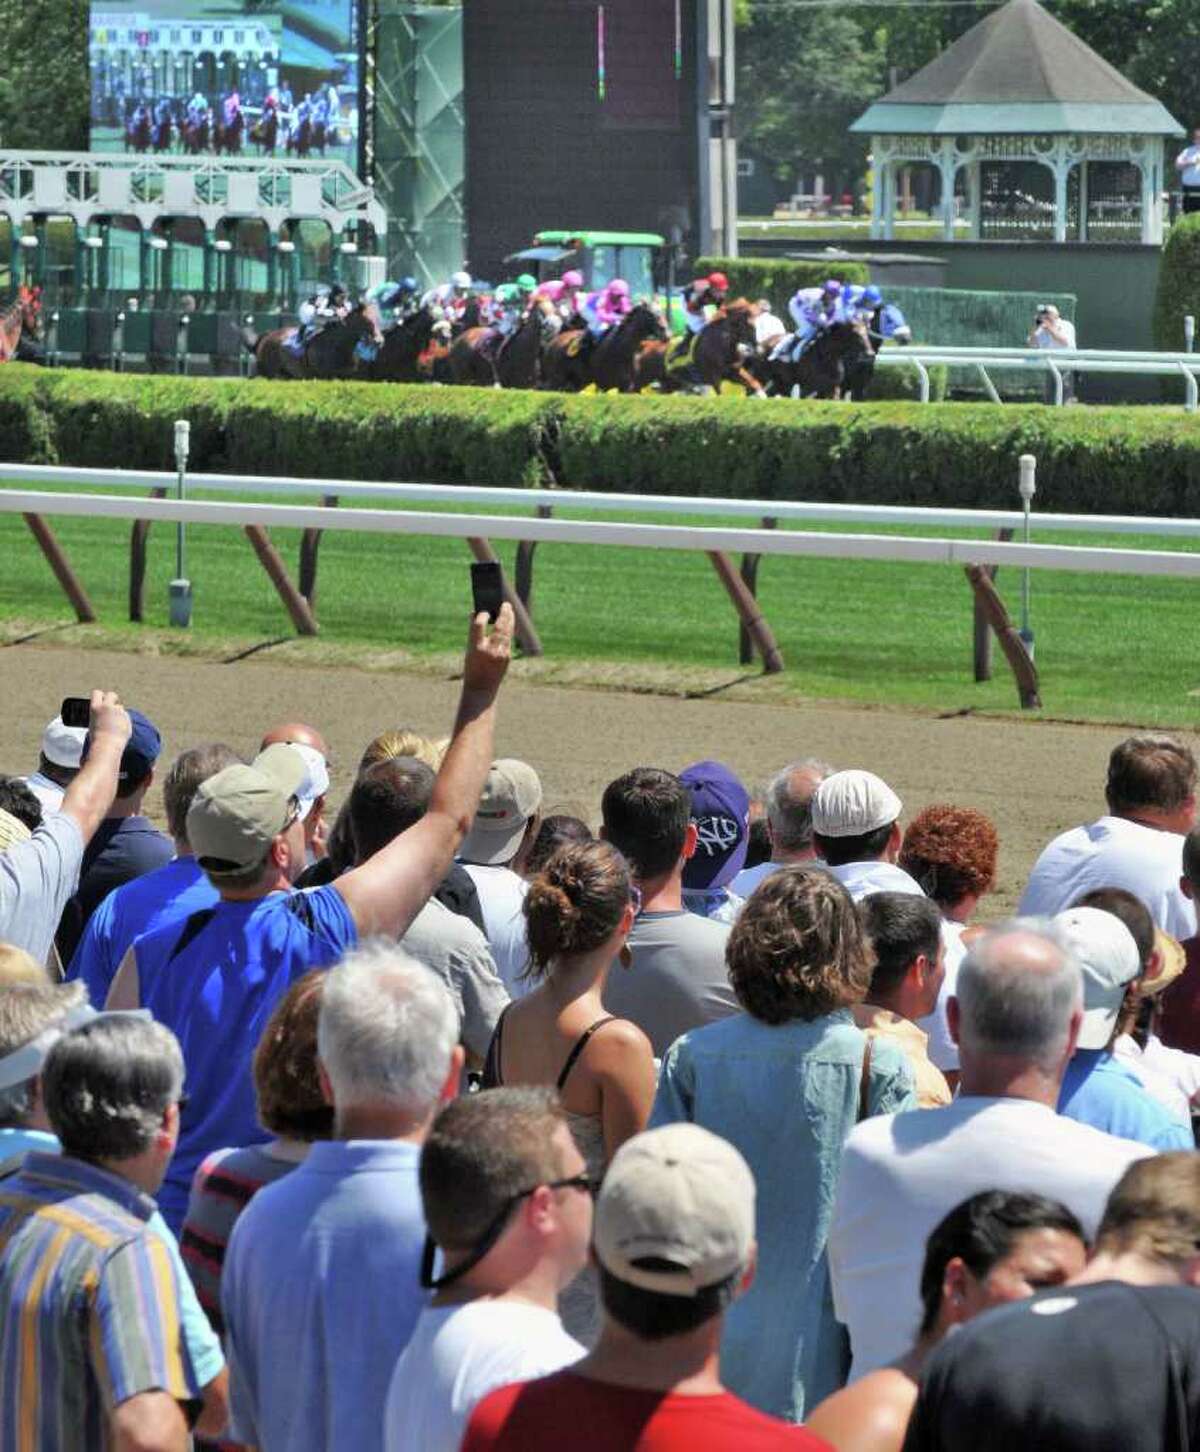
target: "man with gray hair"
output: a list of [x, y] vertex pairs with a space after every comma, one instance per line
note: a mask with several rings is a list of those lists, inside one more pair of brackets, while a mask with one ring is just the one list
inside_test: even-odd
[[1116, 1138], [1056, 1113], [1060, 1087], [1083, 1021], [1083, 994], [1080, 967], [1051, 921], [1019, 918], [990, 931], [972, 947], [960, 967], [955, 994], [948, 1003], [949, 1027], [961, 1054], [960, 1094], [950, 1106], [868, 1119], [857, 1125], [846, 1141], [829, 1243], [835, 1311], [850, 1333], [854, 1379], [902, 1355], [920, 1321], [918, 1284], [926, 1237], [941, 1218], [967, 1197], [988, 1189], [1035, 1192], [1065, 1203], [1093, 1236], [1109, 1193], [1130, 1163], [1153, 1153], [1148, 1147]]
[[6, 1408], [0, 1446], [48, 1452], [91, 1452], [103, 1448], [186, 1452], [189, 1420], [200, 1408], [199, 1378], [180, 1321], [181, 1280], [166, 1246], [151, 1227], [155, 1194], [176, 1143], [184, 1072], [178, 1043], [166, 1028], [139, 1017], [95, 1017], [57, 1040], [44, 1063], [42, 1090], [48, 1119], [62, 1146], [62, 1154], [31, 1153], [18, 1173], [0, 1184], [0, 1405]]
[[743, 869], [732, 882], [730, 891], [744, 900], [762, 880], [780, 867], [815, 861], [819, 857], [813, 842], [812, 801], [818, 787], [836, 768], [812, 757], [787, 765], [771, 779], [765, 794], [766, 819], [772, 848], [771, 861]]
[[236, 1439], [273, 1452], [382, 1452], [385, 1405], [390, 1377], [427, 1299], [418, 1282], [426, 1233], [418, 1181], [420, 1150], [438, 1108], [456, 1094], [463, 1060], [454, 1005], [439, 978], [395, 946], [377, 942], [356, 950], [330, 971], [319, 1012], [318, 1045], [322, 1083], [335, 1112], [335, 1140], [313, 1144], [306, 1161], [289, 1176], [261, 1189], [239, 1217], [230, 1240], [221, 1285]]

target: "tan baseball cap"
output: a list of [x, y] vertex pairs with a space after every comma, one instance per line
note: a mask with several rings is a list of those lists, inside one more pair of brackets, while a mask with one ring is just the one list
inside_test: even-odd
[[517, 759], [499, 759], [493, 763], [483, 789], [474, 822], [460, 849], [462, 861], [482, 865], [505, 864], [515, 855], [528, 822], [537, 812], [542, 802], [542, 788], [537, 774], [531, 766]]
[[264, 861], [274, 838], [284, 831], [297, 814], [301, 792], [309, 780], [309, 766], [300, 752], [290, 744], [275, 744], [262, 751], [250, 766], [240, 763], [229, 766], [201, 784], [188, 812], [186, 827], [188, 841], [200, 865], [212, 873], [244, 871]]
[[821, 782], [812, 799], [813, 830], [822, 837], [834, 838], [861, 836], [898, 821], [903, 809], [901, 799], [882, 779], [869, 771], [854, 769], [833, 773]]
[[605, 1176], [596, 1207], [594, 1225], [594, 1251], [601, 1264], [615, 1279], [654, 1293], [691, 1297], [732, 1277], [748, 1264], [755, 1238], [755, 1182], [748, 1164], [732, 1145], [698, 1125], [679, 1123], [641, 1133], [625, 1143], [616, 1153]]

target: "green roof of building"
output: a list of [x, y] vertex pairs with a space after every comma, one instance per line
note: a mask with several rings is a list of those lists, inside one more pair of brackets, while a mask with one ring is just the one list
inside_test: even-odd
[[1159, 101], [1139, 89], [1033, 0], [1008, 0], [923, 68], [872, 105], [850, 128], [857, 133], [960, 134], [1128, 133], [1182, 135], [1184, 130]]

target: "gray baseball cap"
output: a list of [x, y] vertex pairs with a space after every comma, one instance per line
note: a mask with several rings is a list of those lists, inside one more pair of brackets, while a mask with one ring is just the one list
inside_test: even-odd
[[187, 839], [201, 867], [214, 873], [245, 871], [264, 861], [274, 839], [299, 817], [301, 796], [310, 778], [310, 768], [303, 755], [292, 745], [279, 743], [268, 747], [248, 765], [237, 762], [200, 784], [187, 815]]

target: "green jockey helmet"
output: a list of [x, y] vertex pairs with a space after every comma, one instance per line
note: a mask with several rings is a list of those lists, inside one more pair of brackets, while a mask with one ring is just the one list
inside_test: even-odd
[[534, 276], [528, 273], [522, 273], [516, 280], [516, 286], [523, 292], [532, 292], [537, 286], [537, 282]]
[[495, 294], [497, 301], [504, 303], [519, 301], [522, 292], [516, 283], [505, 283], [497, 287]]

